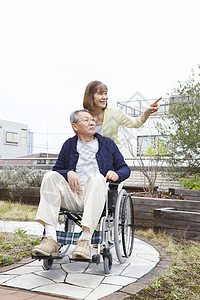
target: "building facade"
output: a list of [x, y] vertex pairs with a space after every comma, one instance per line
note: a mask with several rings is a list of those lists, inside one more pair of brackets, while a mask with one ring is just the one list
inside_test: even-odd
[[33, 133], [30, 132], [27, 124], [25, 124], [4, 120], [0, 120], [0, 158], [9, 158], [23, 156], [29, 154], [31, 154], [33, 141]]
[[[147, 150], [153, 145], [158, 142], [162, 140], [162, 138], [159, 132], [157, 125], [158, 122], [162, 122], [162, 116], [167, 113], [168, 109], [168, 99], [162, 99], [160, 102], [160, 107], [158, 111], [150, 116], [143, 126], [139, 128], [127, 128], [123, 126], [120, 127], [119, 136], [120, 134], [120, 140], [123, 141], [124, 151], [124, 155], [126, 159], [133, 159], [133, 157], [137, 158], [138, 157], [142, 157], [146, 156]], [[136, 93], [127, 101], [117, 103], [117, 106], [127, 114], [136, 117], [141, 115], [156, 99], [145, 99], [140, 93]], [[149, 160], [144, 159], [144, 162]]]

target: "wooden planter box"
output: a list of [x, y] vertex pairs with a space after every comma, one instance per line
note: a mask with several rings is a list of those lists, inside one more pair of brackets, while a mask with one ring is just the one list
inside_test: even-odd
[[171, 194], [176, 196], [183, 195], [186, 199], [187, 200], [191, 200], [200, 201], [200, 190], [190, 190], [182, 188], [169, 188], [169, 193], [171, 193]]
[[157, 209], [170, 208], [168, 207], [175, 209], [179, 211], [184, 211], [195, 212], [200, 213], [200, 201], [187, 200], [169, 199], [156, 198], [152, 198], [133, 196], [132, 198], [134, 202], [135, 223], [135, 227], [145, 229], [150, 228], [154, 228], [154, 210]]
[[[27, 204], [33, 205], [37, 205], [39, 204], [40, 196], [40, 188], [38, 187], [33, 187], [24, 192], [22, 203]], [[0, 189], [0, 200], [9, 200], [11, 199], [9, 194], [9, 190], [5, 188], [6, 189]], [[16, 201], [18, 201], [17, 199]]]
[[200, 241], [200, 210], [199, 212], [180, 210], [174, 209], [176, 208], [172, 208], [168, 207], [170, 208], [166, 208], [156, 209], [154, 211], [154, 231], [157, 232], [159, 231], [164, 232], [173, 236], [176, 238], [180, 239], [181, 238]]

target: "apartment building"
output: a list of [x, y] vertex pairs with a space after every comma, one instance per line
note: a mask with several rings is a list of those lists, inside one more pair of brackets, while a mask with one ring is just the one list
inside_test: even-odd
[[[120, 127], [120, 140], [123, 141], [124, 151], [124, 155], [127, 159], [135, 157], [139, 157], [145, 155], [149, 147], [153, 145], [157, 142], [162, 139], [157, 127], [157, 122], [163, 122], [162, 118], [163, 114], [166, 114], [168, 110], [168, 99], [162, 99], [160, 102], [160, 107], [158, 111], [150, 116], [143, 126], [139, 128], [127, 128], [123, 126]], [[127, 114], [131, 116], [139, 116], [157, 99], [145, 99], [141, 94], [137, 92], [127, 101], [117, 103], [117, 106]]]
[[33, 142], [33, 133], [28, 129], [28, 125], [26, 124], [19, 123], [0, 119], [0, 158], [13, 158], [26, 155], [28, 154], [32, 154]]

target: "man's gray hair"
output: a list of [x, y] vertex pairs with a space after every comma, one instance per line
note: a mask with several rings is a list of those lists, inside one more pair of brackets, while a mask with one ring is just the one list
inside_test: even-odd
[[79, 118], [78, 113], [81, 112], [88, 112], [89, 114], [89, 110], [85, 109], [81, 109], [79, 110], [75, 110], [70, 116], [70, 121], [72, 126], [72, 123], [77, 123], [77, 122]]

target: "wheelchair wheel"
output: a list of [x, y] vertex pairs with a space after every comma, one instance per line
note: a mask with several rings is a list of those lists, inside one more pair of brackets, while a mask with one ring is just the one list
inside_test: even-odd
[[112, 266], [112, 255], [113, 254], [109, 253], [109, 256], [104, 256], [103, 260], [104, 264], [104, 272], [105, 274], [109, 274], [111, 272]]
[[54, 260], [55, 259], [50, 258], [48, 259], [43, 259], [43, 269], [46, 270], [50, 270], [53, 264]]
[[133, 203], [132, 199], [130, 195], [127, 195], [124, 200], [123, 202], [122, 213], [124, 221], [122, 227], [122, 242], [124, 254], [127, 258], [131, 255], [133, 247], [134, 235], [134, 214]]
[[124, 263], [126, 261], [126, 257], [130, 256], [132, 252], [133, 242], [134, 233], [133, 222], [133, 205], [131, 197], [130, 197], [126, 191], [122, 189], [119, 194], [117, 200], [115, 209], [114, 226], [114, 238], [116, 254], [118, 259], [120, 263]]

